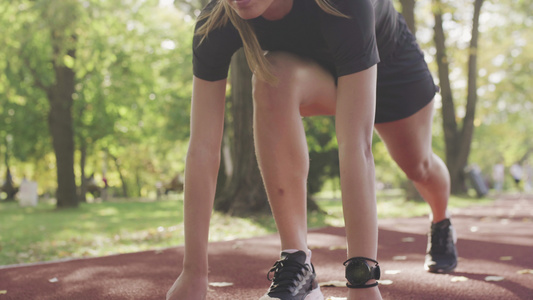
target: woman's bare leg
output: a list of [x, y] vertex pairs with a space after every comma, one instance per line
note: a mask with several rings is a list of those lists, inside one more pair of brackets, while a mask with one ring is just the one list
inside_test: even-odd
[[[280, 235], [282, 249], [307, 249], [306, 191], [306, 182], [309, 166], [308, 151], [301, 116], [324, 115], [336, 115], [336, 86], [330, 74], [315, 63], [284, 53], [273, 53], [268, 55], [273, 67], [273, 71], [280, 81], [275, 87], [254, 78], [254, 135], [258, 160], [272, 210]], [[342, 160], [347, 163], [342, 174], [343, 205], [347, 229], [348, 256], [365, 256], [375, 259], [377, 248], [377, 225], [373, 187], [373, 161], [371, 161], [370, 146], [364, 148], [356, 142], [356, 132], [367, 131], [356, 127], [352, 132], [355, 138], [350, 137], [348, 126], [343, 126], [344, 148]], [[381, 299], [378, 288], [350, 289], [348, 299]], [[367, 157], [364, 164], [371, 172], [359, 172], [361, 155]], [[370, 122], [368, 133], [372, 133], [372, 126]], [[362, 196], [361, 189], [369, 190]], [[343, 113], [343, 121], [348, 115]], [[366, 186], [357, 190], [356, 186]], [[356, 169], [352, 169], [352, 165], [356, 165]]]
[[447, 218], [447, 209], [450, 192], [450, 180], [447, 168], [443, 161], [433, 153], [431, 144], [432, 136], [433, 101], [432, 102], [410, 117], [400, 120], [391, 122], [376, 124], [375, 127], [379, 135], [385, 143], [391, 156], [405, 173], [413, 182], [420, 194], [430, 206], [433, 217], [433, 222], [436, 223]]
[[[268, 55], [279, 81], [278, 85], [274, 86], [254, 78], [254, 135], [256, 151], [259, 165], [272, 210], [280, 235], [282, 249], [292, 249], [307, 250], [307, 216], [306, 212], [307, 190], [307, 176], [309, 168], [309, 161], [307, 143], [300, 112], [309, 113], [314, 107], [322, 114], [333, 113], [334, 106], [335, 86], [332, 78], [315, 65], [289, 54], [281, 53]], [[330, 103], [318, 108], [323, 99], [330, 99]]]
[[432, 152], [431, 139], [432, 135], [431, 131], [433, 108], [433, 101], [425, 107], [410, 117], [394, 122], [378, 124], [375, 127], [387, 146], [392, 157], [412, 181], [421, 195], [430, 206], [432, 213], [432, 223], [428, 241], [427, 251], [424, 266], [427, 271], [435, 273], [447, 273], [453, 270], [457, 265], [457, 256], [455, 231], [451, 225], [447, 209], [450, 192], [450, 180], [447, 168], [442, 160]]

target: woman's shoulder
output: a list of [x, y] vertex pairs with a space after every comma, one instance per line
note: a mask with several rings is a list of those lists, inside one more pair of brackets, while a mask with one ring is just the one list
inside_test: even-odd
[[[241, 44], [240, 36], [237, 30], [229, 20], [230, 19], [225, 18], [225, 14], [216, 11], [223, 7], [218, 7], [218, 0], [212, 0], [202, 9], [197, 19], [194, 31], [194, 46], [195, 48], [205, 43], [208, 44], [214, 44], [221, 47], [220, 43], [227, 44]], [[215, 25], [206, 27], [205, 26], [208, 21]]]
[[[222, 8], [216, 7], [217, 1], [213, 0], [204, 8], [198, 18], [195, 28], [195, 32], [193, 40], [193, 63], [194, 75], [202, 79], [213, 81], [226, 78], [232, 55], [242, 46], [242, 41], [238, 32], [229, 20], [217, 20], [208, 18], [217, 18], [214, 10]], [[208, 22], [215, 21], [214, 26], [204, 26]]]

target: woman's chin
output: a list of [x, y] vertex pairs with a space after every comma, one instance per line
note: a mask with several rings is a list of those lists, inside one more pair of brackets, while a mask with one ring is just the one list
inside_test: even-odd
[[259, 17], [264, 11], [264, 9], [263, 9], [251, 0], [230, 0], [228, 1], [232, 9], [243, 19], [253, 19]]

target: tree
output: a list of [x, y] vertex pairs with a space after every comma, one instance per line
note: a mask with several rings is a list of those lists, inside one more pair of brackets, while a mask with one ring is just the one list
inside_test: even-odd
[[0, 187], [0, 192], [2, 192], [6, 194], [6, 198], [4, 199], [0, 199], [1, 200], [9, 201], [13, 201], [15, 200], [15, 196], [18, 191], [18, 188], [14, 186], [14, 182], [13, 182], [11, 173], [9, 163], [8, 145], [8, 141], [6, 138], [5, 164], [6, 168], [5, 181]]
[[[157, 180], [154, 175], [159, 171], [175, 173], [184, 149], [175, 155], [167, 153], [183, 145], [187, 136], [191, 73], [191, 44], [192, 22], [175, 8], [161, 7], [154, 1], [134, 1], [136, 5], [86, 0], [83, 5], [78, 1], [51, 1], [35, 0], [0, 4], [0, 25], [6, 25], [0, 40], [0, 73], [0, 138], [12, 137], [9, 152], [14, 164], [35, 161], [35, 166], [27, 168], [42, 183], [50, 170], [63, 174], [60, 164], [69, 161], [79, 149], [79, 168], [72, 163], [68, 177], [73, 187], [69, 191], [76, 191], [74, 174], [81, 174], [79, 182], [83, 185], [85, 173], [98, 172], [99, 167], [106, 164], [101, 161], [105, 148], [119, 160], [124, 181], [136, 181], [137, 185], [129, 184], [133, 191], [142, 191], [145, 183], [154, 187]], [[57, 154], [57, 168], [50, 168], [49, 154], [54, 150], [51, 141], [57, 147], [71, 144], [72, 154]], [[150, 168], [166, 160], [171, 160], [159, 170]], [[55, 136], [71, 139], [68, 143], [60, 142]], [[112, 179], [120, 182], [113, 169]], [[71, 131], [56, 134], [59, 129]], [[45, 190], [53, 183], [47, 180]], [[58, 112], [71, 115], [58, 117]], [[8, 150], [1, 143], [0, 151]], [[58, 118], [62, 126], [56, 126]], [[40, 164], [42, 169], [35, 173]], [[139, 147], [148, 151], [138, 151]]]
[[477, 99], [477, 64], [479, 25], [479, 18], [483, 0], [474, 0], [474, 12], [472, 24], [472, 32], [469, 49], [468, 68], [468, 86], [466, 108], [465, 116], [462, 121], [462, 127], [457, 122], [456, 105], [452, 93], [449, 71], [449, 62], [446, 52], [446, 41], [443, 26], [443, 20], [444, 6], [441, 0], [434, 0], [435, 7], [434, 12], [435, 19], [434, 36], [442, 99], [442, 110], [443, 126], [445, 135], [446, 151], [446, 163], [450, 172], [451, 182], [451, 192], [454, 194], [460, 194], [466, 192], [464, 168], [467, 166], [474, 129], [474, 122]]
[[[533, 113], [533, 102], [531, 98], [533, 87], [531, 83], [531, 61], [533, 61], [533, 44], [526, 42], [533, 33], [533, 28], [530, 21], [533, 2], [529, 1], [516, 1], [511, 5], [501, 2], [489, 2], [484, 6], [482, 20], [487, 20], [480, 25], [484, 36], [479, 42], [483, 50], [479, 56], [479, 104], [477, 108], [475, 124], [476, 128], [470, 157], [470, 161], [479, 164], [486, 174], [490, 174], [495, 163], [503, 162], [507, 166], [524, 158], [533, 144], [533, 124], [530, 120]], [[497, 44], [499, 47], [490, 47]]]
[[[26, 2], [27, 9], [21, 11], [25, 16], [26, 25], [32, 29], [35, 35], [29, 38], [24, 38], [18, 54], [24, 63], [23, 69], [19, 70], [21, 76], [31, 75], [31, 80], [46, 96], [49, 103], [48, 123], [56, 159], [57, 183], [57, 207], [74, 207], [78, 205], [74, 172], [74, 133], [72, 115], [73, 95], [76, 83], [74, 67], [77, 39], [75, 30], [81, 7], [77, 1], [71, 0], [58, 2], [38, 1]], [[36, 48], [44, 52], [45, 56], [37, 57], [27, 50]], [[38, 44], [44, 42], [44, 47]], [[19, 81], [25, 81], [24, 76]]]
[[[13, 184], [17, 184], [18, 179], [23, 176], [32, 176], [31, 172], [19, 172], [17, 165], [20, 161], [32, 161], [37, 164], [45, 162], [44, 156], [51, 151], [48, 129], [46, 125], [47, 117], [45, 112], [49, 110], [48, 102], [43, 92], [35, 87], [31, 79], [32, 75], [25, 66], [28, 62], [34, 64], [38, 57], [42, 56], [44, 52], [28, 41], [34, 37], [25, 31], [24, 27], [28, 21], [29, 15], [18, 12], [27, 8], [24, 4], [16, 5], [4, 1], [0, 5], [0, 25], [3, 29], [0, 38], [0, 86], [0, 153], [7, 158], [5, 170], [1, 164], [2, 173], [10, 169]], [[30, 52], [33, 53], [33, 59], [28, 58]]]
[[399, 0], [400, 4], [401, 2], [401, 8], [402, 6], [401, 12], [405, 19], [408, 26], [408, 27], [413, 34], [416, 35], [416, 27], [415, 14], [415, 10], [416, 0]]
[[233, 164], [233, 170], [231, 175], [227, 180], [222, 191], [215, 201], [215, 209], [227, 213], [234, 215], [248, 215], [256, 213], [264, 213], [270, 211], [267, 197], [259, 170], [255, 154], [253, 139], [253, 112], [252, 89], [251, 79], [252, 73], [248, 67], [244, 53], [242, 49], [234, 55], [231, 65], [231, 75], [230, 79], [231, 85], [231, 121], [228, 125], [229, 129], [225, 131], [225, 134], [231, 134], [232, 138], [231, 145], [231, 153]]

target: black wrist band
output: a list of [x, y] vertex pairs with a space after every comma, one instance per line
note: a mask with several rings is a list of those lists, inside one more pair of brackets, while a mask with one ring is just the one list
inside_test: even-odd
[[[343, 264], [346, 268], [346, 278], [349, 282], [345, 285], [349, 288], [369, 288], [377, 286], [378, 282], [370, 284], [366, 284], [369, 280], [376, 279], [376, 280], [380, 278], [380, 270], [379, 263], [375, 260], [369, 258], [363, 257], [353, 257], [344, 262]], [[369, 265], [367, 261], [375, 262], [375, 266], [369, 266]]]
[[378, 282], [376, 282], [372, 284], [356, 285], [352, 285], [348, 283], [346, 283], [346, 286], [349, 288], [355, 289], [368, 288], [374, 287], [378, 285]]
[[374, 262], [377, 266], [379, 264], [378, 261], [374, 260], [370, 258], [364, 257], [352, 257], [344, 262], [343, 265], [346, 266], [349, 262], [353, 261], [357, 261], [361, 260]]

